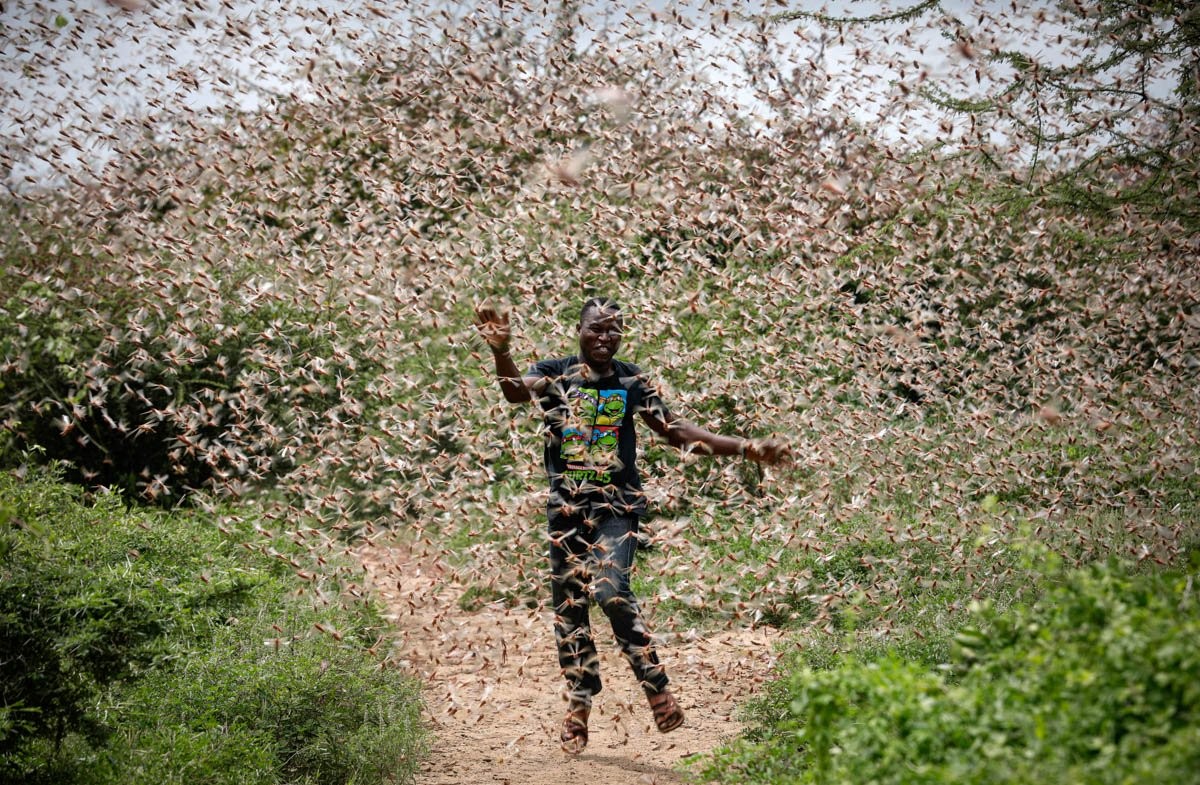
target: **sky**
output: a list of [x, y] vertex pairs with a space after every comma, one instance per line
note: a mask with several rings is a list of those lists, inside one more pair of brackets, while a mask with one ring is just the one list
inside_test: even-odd
[[[230, 111], [269, 111], [275, 96], [305, 95], [304, 70], [352, 68], [360, 52], [388, 39], [458, 29], [474, 11], [471, 4], [438, 0], [422, 3], [375, 0], [192, 0], [184, 3], [165, 0], [32, 0], [0, 3], [0, 179], [13, 192], [99, 175], [125, 140], [138, 135], [168, 135], [173, 124]], [[960, 95], [976, 95], [1003, 82], [1006, 74], [1000, 65], [972, 80], [979, 66], [932, 26], [951, 14], [982, 44], [1021, 49], [1046, 62], [1062, 61], [1070, 30], [1054, 20], [1049, 2], [998, 3], [993, 0], [948, 0], [921, 24], [882, 24], [857, 27], [844, 43], [829, 29], [807, 19], [776, 23], [769, 29], [770, 51], [785, 72], [818, 55], [828, 80], [810, 111], [828, 111], [835, 103], [890, 142], [927, 140], [958, 133], [946, 116], [911, 108], [898, 112], [893, 102], [901, 83], [937, 82]], [[576, 39], [579, 47], [630, 28], [690, 42], [700, 76], [737, 103], [748, 116], [765, 121], [773, 112], [754, 95], [741, 64], [747, 56], [754, 18], [816, 5], [768, 0], [763, 3], [655, 3], [579, 2], [577, 8], [587, 27]], [[486, 8], [504, 7], [505, 22], [536, 30], [560, 3], [531, 3], [534, 7], [492, 2]], [[842, 0], [822, 6], [830, 15], [859, 17], [915, 4]], [[991, 134], [998, 145], [1007, 141], [1002, 128]]]

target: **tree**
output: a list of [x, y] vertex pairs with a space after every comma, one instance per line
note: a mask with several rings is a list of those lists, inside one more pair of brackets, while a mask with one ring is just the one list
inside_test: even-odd
[[[938, 143], [950, 142], [959, 152], [978, 156], [987, 166], [1009, 173], [1016, 184], [1037, 188], [1081, 206], [1105, 210], [1129, 206], [1146, 216], [1178, 222], [1190, 232], [1200, 227], [1197, 160], [1200, 111], [1200, 8], [1181, 2], [1144, 3], [1133, 0], [1105, 0], [1101, 3], [1063, 2], [1055, 9], [1011, 6], [1005, 11], [983, 1], [965, 9], [947, 9], [949, 3], [927, 0], [899, 10], [853, 16], [797, 11], [782, 12], [769, 18], [777, 26], [808, 19], [844, 37], [847, 32], [903, 23], [908, 37], [915, 26], [924, 25], [950, 41], [955, 64], [947, 70], [964, 79], [953, 84], [922, 67], [907, 85], [902, 73], [898, 97], [920, 96], [936, 109], [965, 120], [962, 136], [944, 135]], [[1030, 41], [1033, 30], [1046, 47], [1038, 52]], [[1007, 146], [995, 143], [998, 132], [1010, 140]]]

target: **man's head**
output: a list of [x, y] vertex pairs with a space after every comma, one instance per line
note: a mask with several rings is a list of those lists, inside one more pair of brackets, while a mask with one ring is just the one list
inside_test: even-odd
[[607, 298], [595, 297], [586, 301], [581, 309], [579, 328], [579, 344], [581, 357], [593, 370], [603, 372], [610, 369], [612, 361], [620, 347], [623, 330], [623, 318], [619, 304]]

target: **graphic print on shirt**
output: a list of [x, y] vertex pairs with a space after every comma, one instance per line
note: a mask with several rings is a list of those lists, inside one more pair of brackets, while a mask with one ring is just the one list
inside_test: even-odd
[[623, 389], [603, 390], [588, 388], [576, 388], [569, 393], [570, 417], [562, 432], [561, 454], [567, 464], [565, 476], [577, 481], [611, 483], [612, 473], [620, 468], [618, 449], [620, 426], [626, 412], [627, 391]]

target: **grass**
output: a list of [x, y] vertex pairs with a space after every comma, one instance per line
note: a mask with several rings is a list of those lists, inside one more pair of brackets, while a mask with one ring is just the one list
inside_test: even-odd
[[[89, 640], [121, 650], [109, 669], [80, 680], [69, 732], [22, 748], [64, 777], [183, 779], [358, 781], [407, 776], [421, 743], [410, 723], [415, 692], [368, 655], [383, 627], [367, 606], [321, 601], [360, 591], [339, 549], [359, 534], [390, 529], [437, 544], [464, 589], [462, 608], [545, 603], [544, 483], [537, 412], [500, 404], [489, 356], [473, 327], [472, 301], [484, 296], [512, 304], [518, 365], [575, 350], [573, 326], [584, 297], [604, 293], [623, 303], [629, 329], [622, 354], [650, 370], [674, 411], [718, 432], [789, 438], [797, 463], [774, 469], [677, 453], [647, 438], [641, 443], [650, 510], [635, 585], [658, 630], [769, 623], [789, 630], [777, 703], [752, 732], [765, 739], [791, 710], [792, 671], [831, 672], [830, 705], [839, 682], [904, 706], [937, 693], [975, 602], [1016, 609], [1044, 588], [1026, 547], [1039, 542], [1074, 569], [1120, 557], [1144, 568], [1181, 569], [1198, 509], [1195, 265], [1178, 230], [1069, 209], [956, 163], [908, 159], [906, 169], [860, 138], [846, 163], [844, 196], [803, 191], [829, 162], [784, 138], [730, 126], [721, 141], [697, 140], [687, 100], [644, 100], [635, 123], [617, 124], [582, 98], [613, 83], [615, 63], [575, 59], [547, 83], [529, 76], [517, 91], [463, 74], [508, 71], [512, 52], [500, 45], [455, 63], [381, 53], [372, 76], [284, 108], [288, 132], [249, 116], [232, 117], [219, 133], [146, 150], [101, 201], [73, 195], [7, 204], [3, 303], [0, 462], [26, 473], [40, 450], [71, 460], [87, 492], [6, 476], [21, 519], [91, 534], [92, 550], [22, 528], [4, 536], [68, 554], [42, 584], [74, 587], [78, 607], [137, 610], [142, 628], [84, 613]], [[575, 185], [547, 181], [540, 167], [585, 138], [614, 144]], [[101, 484], [120, 484], [149, 504], [195, 503], [193, 511], [130, 510]], [[498, 129], [493, 118], [520, 117], [540, 101], [557, 108], [529, 126]], [[28, 718], [15, 708], [0, 723], [7, 739]], [[96, 519], [121, 534], [102, 540], [80, 521]], [[791, 139], [826, 131], [798, 126]], [[630, 85], [648, 72], [630, 66]]]
[[1185, 560], [1177, 570], [1150, 569], [1114, 560], [1070, 569], [1040, 545], [1029, 546], [1025, 578], [1037, 586], [1020, 602], [1001, 608], [987, 601], [972, 608], [972, 624], [956, 632], [882, 644], [877, 640], [834, 647], [819, 645], [794, 655], [782, 669], [783, 676], [748, 707], [749, 732], [702, 762], [695, 770], [704, 780], [754, 783], [856, 781], [899, 783], [1120, 782], [1152, 780], [1167, 783], [1193, 782], [1199, 692], [1194, 687], [1195, 649], [1187, 644], [1200, 618], [1193, 588], [1197, 559]]
[[[325, 783], [377, 783], [412, 776], [424, 745], [418, 687], [373, 651], [388, 632], [373, 605], [338, 591], [339, 573], [351, 566], [338, 554], [301, 546], [303, 531], [266, 535], [260, 521], [249, 519], [218, 525], [206, 515], [129, 509], [115, 493], [84, 499], [78, 489], [37, 471], [20, 482], [10, 474], [0, 475], [0, 565], [5, 585], [0, 641], [6, 648], [0, 742], [6, 753], [2, 773], [29, 783]], [[317, 555], [326, 563], [319, 582], [301, 580], [314, 569]]]

